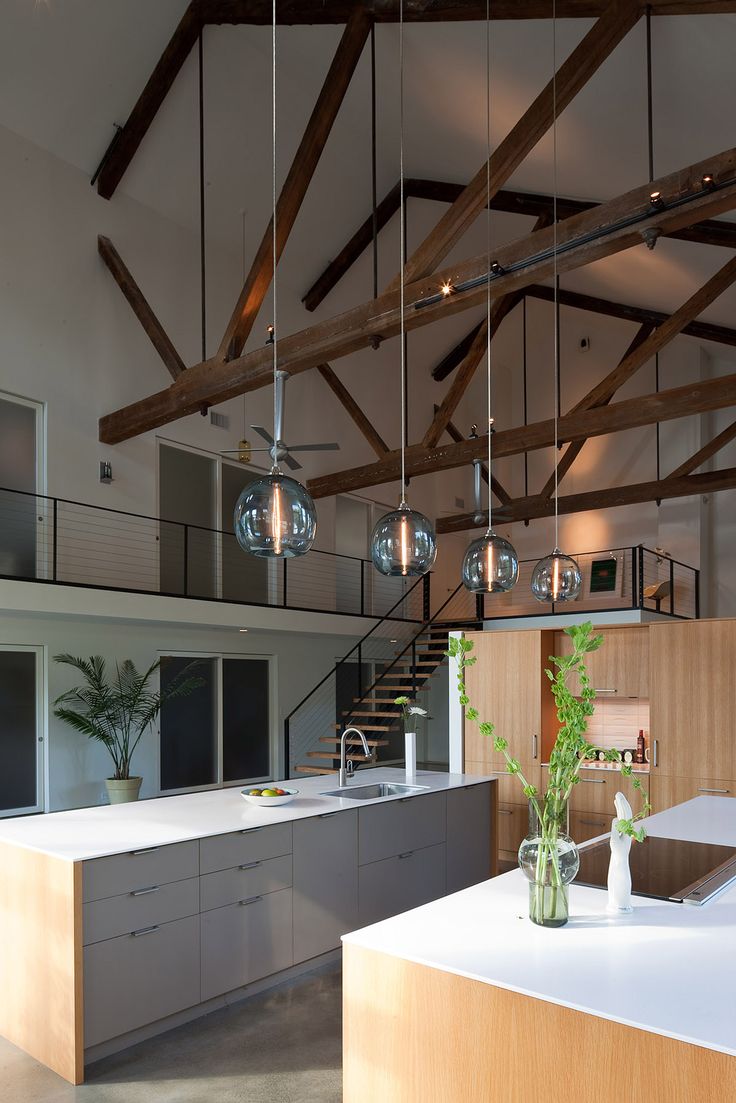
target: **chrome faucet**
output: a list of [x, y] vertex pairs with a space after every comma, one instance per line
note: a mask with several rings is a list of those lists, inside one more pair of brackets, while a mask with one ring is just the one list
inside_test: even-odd
[[354, 765], [352, 760], [346, 762], [346, 738], [350, 733], [354, 733], [358, 735], [363, 744], [366, 759], [371, 759], [371, 752], [367, 742], [365, 736], [361, 730], [355, 727], [348, 727], [343, 731], [340, 741], [340, 752], [339, 787], [342, 788], [346, 786], [349, 778], [354, 773]]

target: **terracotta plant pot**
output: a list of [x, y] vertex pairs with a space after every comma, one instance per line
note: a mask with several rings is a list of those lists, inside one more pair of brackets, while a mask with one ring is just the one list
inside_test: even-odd
[[133, 802], [138, 800], [140, 788], [142, 783], [142, 777], [139, 776], [126, 779], [106, 779], [106, 785], [110, 804], [116, 804]]

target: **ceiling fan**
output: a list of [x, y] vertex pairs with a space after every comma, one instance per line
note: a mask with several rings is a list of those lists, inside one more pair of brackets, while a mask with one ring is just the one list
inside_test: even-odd
[[[337, 442], [291, 445], [287, 445], [283, 439], [283, 428], [285, 409], [285, 384], [290, 375], [287, 371], [280, 369], [275, 374], [275, 396], [274, 439], [265, 427], [256, 425], [250, 427], [267, 442], [268, 447], [248, 448], [248, 452], [265, 452], [269, 454], [274, 465], [284, 463], [292, 470], [300, 470], [303, 466], [291, 456], [293, 452], [307, 452], [340, 450]], [[221, 451], [221, 455], [240, 454], [244, 451], [242, 444], [239, 448]]]

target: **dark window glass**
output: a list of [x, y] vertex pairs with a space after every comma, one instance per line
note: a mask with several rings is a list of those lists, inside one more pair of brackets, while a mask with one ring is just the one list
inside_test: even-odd
[[269, 662], [264, 659], [223, 659], [223, 782], [244, 779], [270, 776]]
[[[217, 659], [202, 659], [197, 661], [196, 674], [204, 683], [186, 696], [164, 701], [160, 716], [160, 784], [162, 790], [190, 788], [217, 782]], [[161, 686], [163, 691], [193, 662], [190, 657], [163, 657], [161, 665]]]
[[29, 808], [37, 804], [37, 777], [36, 655], [30, 652], [0, 651], [0, 760], [2, 764], [0, 771], [0, 810]]

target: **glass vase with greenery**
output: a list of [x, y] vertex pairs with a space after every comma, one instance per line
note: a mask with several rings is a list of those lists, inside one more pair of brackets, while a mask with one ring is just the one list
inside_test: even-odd
[[[564, 629], [572, 642], [572, 653], [564, 656], [549, 656], [553, 669], [545, 670], [555, 700], [559, 730], [549, 758], [547, 787], [543, 794], [525, 778], [520, 761], [509, 754], [507, 738], [495, 732], [494, 723], [480, 719], [467, 694], [464, 669], [477, 661], [472, 655], [473, 643], [463, 637], [451, 637], [447, 654], [456, 661], [459, 698], [467, 720], [477, 723], [481, 734], [493, 740], [494, 750], [505, 757], [507, 771], [518, 778], [530, 809], [530, 832], [519, 849], [519, 864], [529, 880], [529, 914], [533, 922], [546, 926], [562, 926], [568, 919], [568, 886], [579, 869], [579, 856], [575, 844], [567, 832], [568, 804], [573, 790], [580, 780], [580, 770], [585, 760], [602, 755], [606, 761], [620, 764], [621, 774], [631, 778], [633, 787], [642, 797], [642, 809], [629, 820], [618, 820], [617, 831], [642, 842], [646, 831], [635, 823], [651, 811], [648, 795], [630, 765], [622, 763], [620, 750], [596, 748], [587, 738], [587, 723], [594, 710], [595, 693], [586, 670], [585, 656], [601, 647], [604, 637], [592, 635], [593, 627], [589, 622]], [[576, 697], [568, 686], [568, 677], [578, 675], [580, 691]]]

